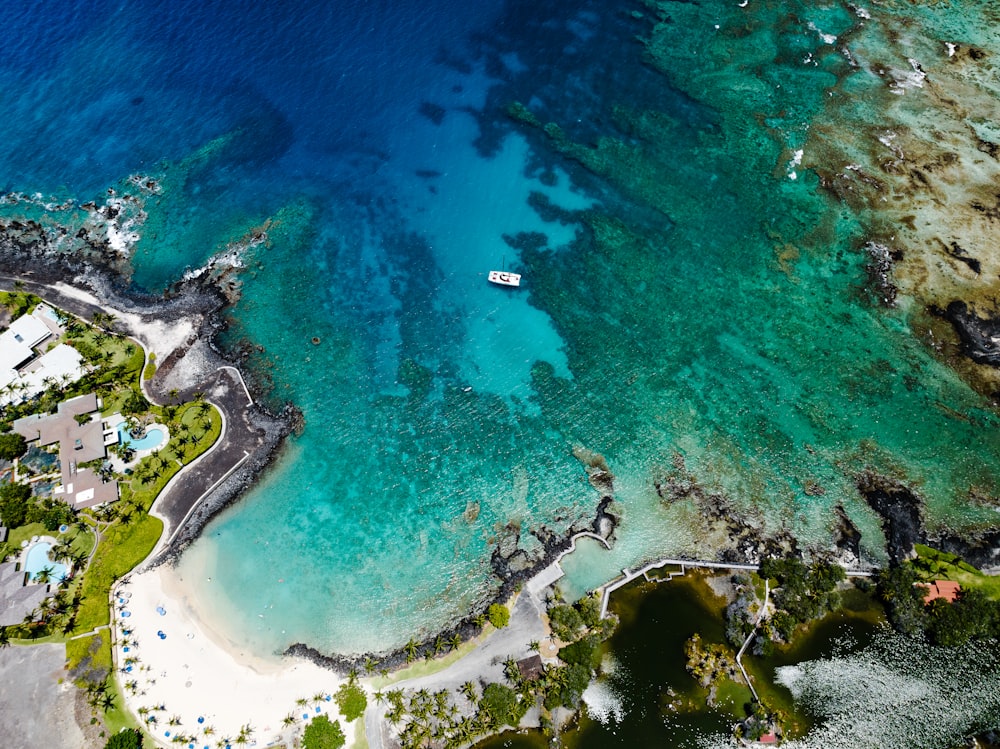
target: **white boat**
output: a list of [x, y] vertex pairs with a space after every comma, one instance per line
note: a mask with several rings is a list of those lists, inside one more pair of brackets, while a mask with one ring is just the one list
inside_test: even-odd
[[504, 271], [490, 270], [488, 276], [488, 281], [495, 284], [516, 287], [520, 285], [521, 274], [518, 274]]

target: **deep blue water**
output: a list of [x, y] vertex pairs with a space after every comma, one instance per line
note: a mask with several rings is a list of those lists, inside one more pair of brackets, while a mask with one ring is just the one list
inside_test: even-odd
[[[307, 427], [245, 500], [212, 523], [177, 568], [202, 608], [233, 637], [268, 653], [300, 640], [343, 652], [390, 649], [468, 613], [493, 592], [489, 555], [503, 539], [537, 552], [540, 526], [559, 532], [592, 515], [598, 499], [582, 468], [588, 454], [601, 453], [611, 468], [623, 523], [612, 555], [587, 547], [567, 563], [571, 596], [643, 558], [665, 552], [712, 556], [719, 542], [691, 502], [661, 503], [658, 486], [681, 454], [706, 488], [726, 493], [747, 524], [825, 547], [838, 504], [862, 532], [862, 552], [878, 561], [884, 539], [877, 518], [858, 498], [853, 472], [867, 465], [920, 486], [930, 522], [957, 527], [995, 517], [967, 501], [971, 486], [987, 494], [997, 483], [1000, 447], [982, 436], [997, 423], [986, 402], [932, 356], [909, 327], [906, 308], [884, 314], [865, 295], [860, 221], [820, 190], [815, 174], [790, 164], [840, 82], [869, 107], [859, 114], [880, 123], [883, 82], [825, 41], [859, 23], [853, 6], [792, 2], [750, 7], [719, 1], [671, 6], [661, 17], [639, 2], [357, 2], [334, 3], [103, 2], [2, 8], [6, 53], [0, 60], [0, 188], [62, 199], [100, 197], [137, 172], [157, 179], [134, 250], [135, 284], [156, 290], [262, 226], [269, 242], [246, 251], [242, 299], [233, 310], [227, 344], [247, 338], [263, 348], [249, 363], [275, 405], [290, 400], [303, 410]], [[526, 275], [518, 292], [487, 286], [485, 273], [502, 264]], [[524, 105], [545, 129], [519, 124], [510, 115], [515, 101]]]

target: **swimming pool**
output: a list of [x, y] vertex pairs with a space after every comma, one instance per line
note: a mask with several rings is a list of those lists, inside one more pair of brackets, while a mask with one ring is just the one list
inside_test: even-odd
[[52, 548], [52, 543], [41, 541], [28, 548], [24, 558], [23, 570], [30, 573], [30, 579], [34, 580], [38, 573], [45, 568], [50, 569], [50, 580], [54, 582], [63, 580], [68, 573], [68, 567], [64, 564], [52, 561], [48, 555]]
[[140, 439], [135, 439], [131, 437], [124, 421], [118, 427], [118, 432], [121, 443], [129, 446], [133, 449], [138, 450], [154, 449], [159, 447], [163, 443], [165, 435], [163, 430], [158, 428], [151, 428], [146, 431], [146, 435]]

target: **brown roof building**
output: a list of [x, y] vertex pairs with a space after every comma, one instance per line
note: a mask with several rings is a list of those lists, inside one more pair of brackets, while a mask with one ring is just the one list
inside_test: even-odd
[[117, 481], [103, 481], [99, 475], [89, 468], [80, 468], [79, 464], [106, 458], [108, 445], [117, 442], [115, 430], [106, 430], [101, 418], [92, 418], [83, 424], [77, 422], [76, 417], [97, 412], [100, 406], [96, 394], [88, 394], [65, 401], [59, 405], [56, 414], [33, 415], [16, 420], [12, 425], [14, 430], [28, 441], [37, 440], [42, 447], [58, 443], [62, 485], [54, 490], [54, 494], [75, 509], [81, 509], [117, 500], [119, 495]]
[[543, 673], [543, 663], [540, 655], [536, 654], [516, 662], [522, 678], [526, 680], [531, 681], [538, 679]]
[[950, 603], [956, 600], [961, 590], [960, 585], [954, 581], [944, 580], [937, 580], [922, 585], [929, 590], [924, 597], [925, 604], [929, 603], [933, 600], [940, 598], [944, 599]]

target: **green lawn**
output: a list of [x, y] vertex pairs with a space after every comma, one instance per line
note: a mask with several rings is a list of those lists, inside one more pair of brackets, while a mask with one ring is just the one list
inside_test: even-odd
[[83, 596], [74, 632], [86, 632], [108, 623], [110, 618], [109, 595], [112, 584], [146, 558], [155, 546], [162, 532], [163, 524], [159, 519], [152, 516], [144, 516], [123, 526], [118, 522], [106, 531], [92, 563], [84, 576], [82, 590]]
[[926, 580], [945, 579], [957, 582], [964, 588], [979, 588], [990, 600], [1000, 600], [1000, 576], [986, 575], [956, 555], [930, 548], [924, 545], [916, 544], [917, 559], [913, 560], [912, 565]]

